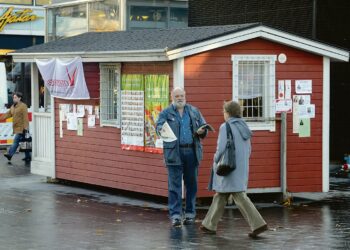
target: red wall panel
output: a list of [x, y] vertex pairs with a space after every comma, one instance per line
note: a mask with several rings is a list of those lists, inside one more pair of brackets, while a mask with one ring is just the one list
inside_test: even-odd
[[[220, 48], [185, 58], [185, 85], [188, 101], [199, 108], [207, 121], [217, 129], [223, 121], [222, 109], [223, 101], [232, 99], [232, 67], [231, 56], [239, 54], [269, 54], [276, 55], [283, 53], [287, 55], [287, 61], [284, 65], [276, 61], [276, 80], [292, 80], [292, 95], [295, 94], [295, 80], [309, 79], [313, 80], [313, 92], [311, 96], [311, 102], [316, 105], [316, 118], [311, 119], [311, 138], [299, 138], [298, 135], [292, 133], [292, 115], [288, 114], [287, 122], [288, 128], [287, 174], [288, 190], [292, 192], [309, 191], [322, 191], [322, 102], [323, 62], [322, 57], [313, 55], [302, 51], [262, 39], [254, 39], [248, 41]], [[276, 121], [276, 132], [262, 131], [254, 131], [252, 142], [252, 155], [250, 163], [250, 173], [249, 188], [280, 187], [280, 121]], [[203, 141], [205, 154], [201, 166], [199, 177], [199, 196], [205, 196], [212, 195], [206, 189], [216, 143], [217, 134], [211, 132], [208, 138]]]
[[[166, 169], [163, 164], [163, 160], [162, 155], [141, 152], [120, 150], [120, 129], [111, 127], [99, 127], [99, 120], [96, 120], [96, 128], [87, 128], [87, 118], [84, 118], [84, 137], [78, 136], [76, 131], [70, 131], [66, 130], [66, 122], [63, 123], [64, 134], [63, 138], [59, 138], [59, 125], [58, 108], [60, 103], [69, 103], [89, 105], [99, 105], [99, 67], [98, 63], [84, 63], [84, 70], [85, 76], [91, 99], [89, 100], [67, 100], [55, 99], [56, 141], [56, 174], [57, 178], [75, 181], [138, 192], [142, 192], [162, 196], [167, 196], [167, 180]], [[122, 64], [122, 74], [169, 74], [170, 80], [172, 86], [173, 72], [172, 62], [164, 63], [128, 63]]]

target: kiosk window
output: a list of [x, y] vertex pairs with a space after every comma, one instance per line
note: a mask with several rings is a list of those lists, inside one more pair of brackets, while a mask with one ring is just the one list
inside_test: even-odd
[[242, 108], [242, 116], [253, 129], [263, 129], [274, 130], [274, 122], [275, 114], [274, 110], [275, 90], [275, 64], [276, 56], [262, 55], [238, 55], [236, 56], [232, 56], [233, 66], [233, 100], [238, 101]]
[[101, 126], [111, 126], [120, 127], [120, 64], [100, 64], [100, 120]]

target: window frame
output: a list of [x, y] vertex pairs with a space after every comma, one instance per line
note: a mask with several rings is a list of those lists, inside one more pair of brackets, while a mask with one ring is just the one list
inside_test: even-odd
[[269, 63], [268, 75], [269, 79], [267, 84], [265, 84], [263, 93], [265, 97], [263, 103], [264, 117], [262, 120], [252, 121], [246, 120], [247, 123], [251, 130], [263, 130], [276, 131], [275, 117], [276, 119], [275, 108], [275, 91], [276, 73], [276, 69], [275, 64], [277, 57], [276, 55], [240, 55], [231, 55], [232, 67], [232, 100], [239, 102], [239, 95], [238, 88], [239, 90], [238, 77], [238, 66], [241, 61], [264, 61], [264, 62], [268, 61]]
[[[115, 127], [120, 128], [121, 124], [121, 71], [121, 64], [119, 63], [101, 63], [99, 64], [100, 76], [100, 85], [99, 83], [100, 91], [100, 126], [103, 127]], [[103, 98], [102, 93], [104, 87], [101, 85], [108, 81], [109, 84], [110, 79], [106, 80], [103, 77], [109, 78], [108, 74], [107, 76], [106, 76], [103, 71], [106, 70], [111, 69], [109, 68], [114, 68], [114, 73], [118, 74], [117, 81], [117, 111], [116, 109], [117, 114], [117, 118], [115, 119], [103, 119], [103, 112], [104, 105], [102, 105], [105, 98]]]

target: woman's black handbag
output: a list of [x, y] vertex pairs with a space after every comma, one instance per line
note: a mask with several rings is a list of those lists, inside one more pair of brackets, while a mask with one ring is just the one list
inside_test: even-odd
[[217, 162], [217, 167], [216, 174], [220, 176], [226, 176], [234, 170], [236, 169], [236, 163], [235, 150], [234, 139], [232, 131], [230, 127], [229, 123], [226, 122], [227, 141], [225, 150], [224, 150], [218, 163]]

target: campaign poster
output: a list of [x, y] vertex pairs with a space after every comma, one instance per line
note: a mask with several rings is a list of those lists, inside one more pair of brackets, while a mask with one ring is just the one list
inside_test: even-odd
[[162, 154], [163, 145], [162, 141], [159, 137], [156, 132], [156, 122], [158, 118], [160, 112], [164, 109], [169, 105], [169, 75], [145, 75], [145, 152], [156, 153]]
[[144, 80], [143, 75], [133, 74], [122, 75], [121, 88], [121, 148], [124, 150], [129, 150], [144, 151]]

